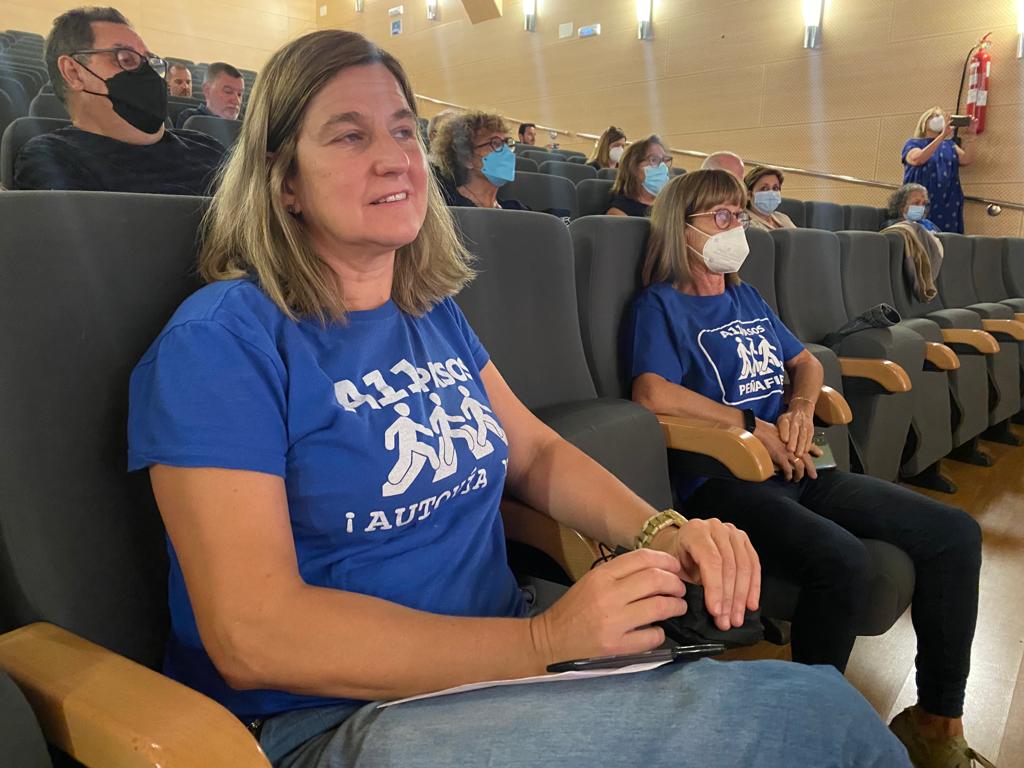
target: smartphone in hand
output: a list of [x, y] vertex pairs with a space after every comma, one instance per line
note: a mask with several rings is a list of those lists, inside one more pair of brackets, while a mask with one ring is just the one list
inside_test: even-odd
[[727, 649], [721, 643], [705, 643], [701, 644], [671, 647], [666, 649], [661, 648], [637, 654], [628, 654], [588, 658], [558, 662], [547, 666], [547, 672], [552, 673], [601, 669], [615, 669], [642, 663], [690, 660], [721, 654]]

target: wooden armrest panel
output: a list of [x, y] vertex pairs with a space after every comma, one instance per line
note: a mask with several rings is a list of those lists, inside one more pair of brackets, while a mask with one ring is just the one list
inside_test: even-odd
[[1024, 313], [1015, 313], [1015, 318], [1014, 318], [1016, 321], [1024, 323]]
[[999, 344], [992, 335], [983, 330], [962, 328], [943, 328], [941, 332], [945, 344], [957, 344], [969, 347], [983, 354], [996, 354], [999, 350]]
[[601, 554], [597, 543], [575, 530], [562, 525], [547, 515], [513, 498], [504, 497], [501, 502], [501, 513], [507, 539], [528, 545], [544, 553], [558, 564], [573, 581], [579, 580], [589, 570]]
[[902, 367], [893, 361], [881, 359], [839, 357], [843, 377], [861, 378], [873, 381], [889, 393], [899, 393], [911, 391], [911, 382], [908, 374]]
[[1001, 319], [981, 319], [982, 329], [994, 335], [1006, 337], [1010, 340], [1020, 341], [1024, 341], [1024, 324], [1015, 320]]
[[267, 768], [271, 767], [255, 739], [235, 716], [211, 699], [156, 672], [52, 624], [35, 623], [0, 636], [0, 668], [4, 669], [22, 690], [34, 710], [47, 741], [85, 765], [100, 768], [204, 768], [208, 766], [232, 766], [236, 768]]
[[937, 369], [943, 371], [957, 370], [960, 366], [960, 360], [954, 351], [949, 347], [944, 344], [932, 342], [926, 342], [925, 347], [925, 360]]
[[774, 466], [766, 448], [753, 434], [737, 427], [720, 427], [710, 422], [658, 414], [658, 419], [663, 428], [668, 448], [709, 456], [720, 462], [738, 479], [760, 483], [774, 475]]
[[815, 407], [815, 416], [822, 422], [829, 425], [836, 425], [849, 424], [853, 418], [852, 411], [844, 396], [836, 390], [828, 386], [822, 386]]

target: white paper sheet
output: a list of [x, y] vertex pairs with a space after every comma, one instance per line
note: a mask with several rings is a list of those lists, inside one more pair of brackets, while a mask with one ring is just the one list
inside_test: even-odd
[[384, 708], [414, 701], [462, 693], [486, 688], [554, 682], [578, 679], [587, 679], [615, 675], [631, 674], [651, 670], [671, 662], [671, 660], [665, 660], [638, 664], [617, 668], [574, 671], [523, 678], [491, 681], [467, 684], [435, 692], [418, 695], [402, 699], [381, 703], [377, 708]]

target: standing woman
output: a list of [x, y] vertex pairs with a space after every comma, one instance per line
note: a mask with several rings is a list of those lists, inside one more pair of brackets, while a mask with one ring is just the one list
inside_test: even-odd
[[597, 170], [607, 168], [617, 168], [625, 149], [626, 141], [626, 135], [621, 129], [611, 125], [599, 138], [592, 155], [586, 163]]
[[964, 233], [963, 212], [963, 202], [964, 198], [959, 176], [959, 168], [973, 163], [975, 152], [976, 122], [965, 130], [964, 147], [959, 147], [951, 140], [952, 132], [949, 115], [940, 107], [933, 107], [921, 115], [917, 125], [914, 137], [908, 140], [902, 149], [902, 161], [904, 165], [904, 184], [913, 182], [922, 185], [927, 189], [931, 204], [931, 218], [941, 231]]

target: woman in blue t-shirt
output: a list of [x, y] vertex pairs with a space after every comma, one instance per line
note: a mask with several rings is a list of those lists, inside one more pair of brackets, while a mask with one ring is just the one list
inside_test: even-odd
[[753, 287], [742, 283], [737, 274], [747, 255], [745, 189], [729, 172], [705, 169], [671, 181], [655, 201], [644, 271], [645, 290], [636, 299], [626, 353], [631, 366], [634, 399], [656, 413], [704, 419], [723, 425], [750, 429], [766, 448], [779, 473], [763, 483], [689, 476], [674, 477], [677, 495], [691, 516], [717, 516], [748, 532], [766, 571], [800, 583], [801, 591], [792, 626], [792, 652], [794, 661], [846, 668], [872, 565], [860, 537], [885, 540], [907, 551], [917, 568], [912, 617], [918, 636], [918, 704], [899, 715], [891, 725], [907, 746], [915, 765], [947, 765], [924, 759], [939, 744], [964, 758], [961, 718], [977, 609], [981, 535], [978, 524], [964, 512], [879, 479], [833, 469], [816, 472], [813, 415], [823, 380], [822, 366], [789, 331]]
[[[494, 688], [378, 709], [377, 703], [483, 681], [542, 675], [553, 661], [652, 649], [665, 639], [653, 622], [684, 613], [682, 577], [703, 582], [708, 609], [725, 630], [758, 605], [759, 567], [746, 535], [718, 521], [692, 521], [654, 510], [602, 468], [537, 420], [513, 395], [451, 297], [473, 276], [417, 137], [414, 95], [399, 62], [356, 33], [328, 29], [301, 37], [271, 56], [254, 90], [243, 129], [207, 217], [199, 269], [209, 284], [184, 302], [131, 374], [128, 465], [147, 469], [168, 535], [170, 626], [164, 672], [221, 703], [250, 725], [274, 765], [292, 768], [556, 764], [578, 768], [604, 762], [675, 766], [681, 754], [699, 754], [702, 765], [908, 765], [897, 742], [881, 730], [869, 706], [836, 675], [772, 662], [726, 665], [705, 661], [603, 680]], [[529, 604], [508, 567], [499, 503], [505, 491], [584, 535], [615, 545], [647, 544], [595, 568], [543, 611]]]
[[959, 168], [973, 163], [975, 149], [976, 123], [965, 129], [963, 147], [957, 146], [952, 140], [953, 131], [948, 114], [941, 107], [934, 107], [921, 115], [912, 138], [907, 141], [902, 150], [901, 157], [904, 167], [904, 183], [919, 183], [927, 189], [931, 202], [931, 218], [941, 231], [964, 233], [963, 207], [964, 197], [959, 178]]

